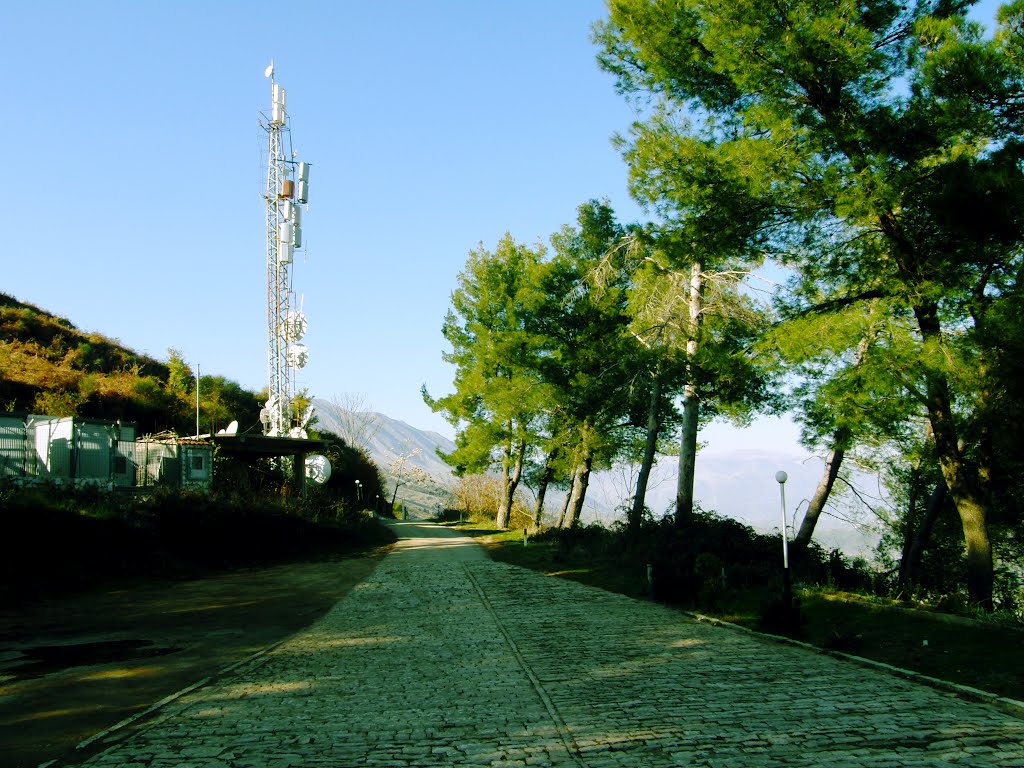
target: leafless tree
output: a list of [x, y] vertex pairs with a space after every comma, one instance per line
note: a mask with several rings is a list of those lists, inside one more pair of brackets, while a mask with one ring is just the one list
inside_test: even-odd
[[344, 393], [335, 395], [330, 399], [336, 410], [336, 415], [339, 427], [339, 436], [352, 446], [361, 450], [369, 456], [372, 442], [381, 428], [381, 424], [378, 415], [373, 411], [364, 394], [358, 393]]

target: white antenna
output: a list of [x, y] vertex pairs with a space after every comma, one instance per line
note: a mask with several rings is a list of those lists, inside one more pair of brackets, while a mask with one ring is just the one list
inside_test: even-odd
[[[283, 143], [286, 134], [290, 140], [290, 128], [287, 114], [285, 89], [274, 81], [274, 65], [272, 61], [263, 74], [271, 80], [271, 112], [260, 122], [268, 135], [268, 168], [265, 194], [266, 218], [267, 320], [268, 356], [268, 399], [261, 416], [265, 435], [285, 436], [293, 433], [292, 404], [294, 393], [293, 369], [304, 367], [308, 359], [308, 349], [298, 342], [306, 331], [307, 323], [301, 312], [291, 312], [293, 250], [302, 248], [301, 210], [299, 206], [307, 202], [309, 163], [295, 161], [294, 151], [286, 158]], [[295, 432], [302, 431], [303, 424]]]

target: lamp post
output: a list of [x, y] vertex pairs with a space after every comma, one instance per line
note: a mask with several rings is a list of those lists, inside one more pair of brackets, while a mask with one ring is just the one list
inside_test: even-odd
[[355, 481], [356, 491], [356, 495], [357, 503], [361, 501], [361, 481], [357, 479]]
[[785, 495], [784, 489], [788, 476], [785, 471], [779, 470], [774, 477], [779, 484], [780, 490], [782, 521], [783, 576], [783, 599], [786, 606], [788, 607], [792, 605], [792, 594], [788, 558], [787, 525]]

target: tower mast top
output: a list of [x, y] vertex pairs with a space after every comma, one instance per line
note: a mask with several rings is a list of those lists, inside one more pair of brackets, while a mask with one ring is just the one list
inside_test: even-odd
[[272, 61], [263, 74], [271, 80], [271, 107], [269, 118], [260, 121], [268, 137], [268, 161], [265, 193], [268, 368], [268, 399], [261, 413], [264, 433], [269, 436], [305, 437], [305, 428], [312, 414], [308, 407], [301, 413], [294, 413], [295, 386], [294, 371], [306, 365], [309, 350], [300, 342], [308, 324], [294, 298], [292, 283], [292, 267], [294, 251], [303, 248], [302, 227], [302, 207], [308, 200], [309, 164], [296, 161], [294, 152], [286, 158], [283, 146], [284, 133], [290, 135], [285, 89], [274, 80], [274, 65]]

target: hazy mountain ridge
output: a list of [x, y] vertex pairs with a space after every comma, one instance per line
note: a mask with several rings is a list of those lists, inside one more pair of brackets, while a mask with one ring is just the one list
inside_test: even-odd
[[[699, 453], [694, 493], [702, 508], [737, 520], [763, 533], [781, 529], [780, 493], [774, 474], [781, 468], [789, 474], [787, 506], [791, 534], [798, 527], [806, 504], [795, 489], [813, 488], [821, 474], [824, 463], [786, 450], [746, 449], [723, 451], [703, 450]], [[437, 454], [438, 449], [447, 453], [455, 448], [454, 442], [435, 432], [421, 430], [380, 413], [348, 411], [328, 401], [316, 400], [318, 427], [345, 436], [347, 431], [363, 429], [370, 457], [386, 475], [396, 458], [418, 450], [406, 463], [427, 473], [439, 487], [450, 487], [453, 480], [451, 469]], [[629, 496], [630, 474], [635, 478], [635, 470], [619, 468], [597, 473], [593, 476], [581, 522], [609, 524], [622, 516], [617, 510]], [[818, 524], [814, 539], [825, 548], [838, 548], [850, 555], [870, 554], [878, 536], [825, 513]], [[678, 458], [660, 457], [652, 472], [647, 497], [647, 505], [658, 519], [670, 511], [675, 499]], [[418, 510], [432, 513], [445, 494], [411, 485], [401, 485], [398, 498]], [[549, 519], [557, 514], [564, 492], [551, 490], [546, 506]], [[531, 505], [533, 498], [531, 490], [523, 488]]]
[[314, 399], [318, 428], [337, 434], [356, 443], [367, 452], [383, 471], [387, 471], [392, 463], [404, 455], [409, 456], [406, 461], [407, 465], [417, 467], [440, 482], [451, 478], [451, 469], [437, 454], [438, 450], [449, 452], [455, 449], [454, 443], [436, 432], [420, 430], [408, 424], [378, 412], [368, 411], [350, 411], [323, 399]]
[[[437, 451], [450, 452], [456, 447], [454, 443], [436, 432], [420, 430], [406, 423], [378, 412], [350, 410], [326, 400], [315, 398], [316, 428], [336, 434], [364, 450], [388, 480], [387, 494], [390, 502], [398, 479], [394, 472], [401, 457], [405, 456], [402, 484], [398, 487], [397, 500], [408, 506], [415, 516], [429, 516], [442, 509], [447, 500], [447, 490], [453, 479], [451, 469], [438, 455]], [[433, 483], [429, 484], [409, 482], [411, 468], [416, 468], [430, 477]]]

